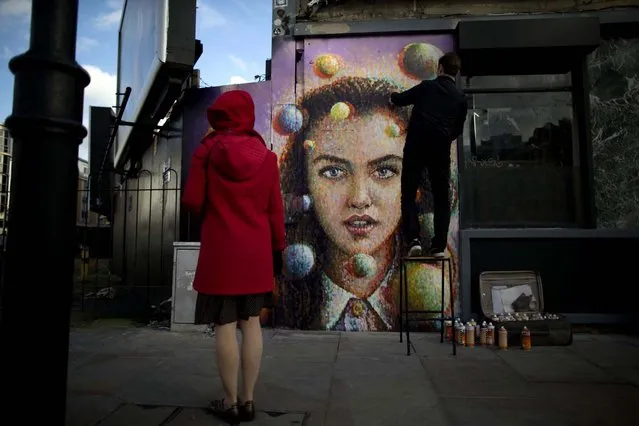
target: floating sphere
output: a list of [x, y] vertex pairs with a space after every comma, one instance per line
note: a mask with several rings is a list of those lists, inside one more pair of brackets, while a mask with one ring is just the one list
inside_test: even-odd
[[[407, 271], [409, 298], [411, 305], [410, 309], [421, 310], [439, 310], [441, 307], [442, 288], [441, 283], [441, 267], [427, 266], [416, 264], [407, 265]], [[448, 280], [446, 275], [444, 299], [444, 306], [449, 309], [450, 294]], [[430, 314], [426, 317], [435, 318], [439, 314]]]
[[340, 68], [340, 63], [339, 59], [335, 55], [329, 54], [323, 54], [316, 57], [314, 63], [314, 70], [317, 75], [323, 78], [331, 78], [339, 72]]
[[297, 132], [303, 127], [303, 114], [296, 105], [289, 104], [282, 107], [276, 117], [275, 124], [275, 128], [278, 133], [285, 135], [289, 135]]
[[294, 244], [287, 247], [284, 252], [284, 272], [286, 277], [294, 279], [299, 279], [303, 278], [309, 274], [313, 268], [315, 260], [314, 253], [311, 247], [305, 244]]
[[308, 195], [303, 195], [301, 198], [301, 203], [302, 211], [305, 212], [309, 212], [311, 208], [312, 204], [312, 201], [310, 196]]
[[356, 276], [361, 278], [374, 276], [377, 272], [377, 265], [375, 260], [371, 255], [360, 253], [353, 256], [352, 261], [352, 267], [353, 271]]
[[427, 213], [419, 216], [419, 220], [421, 228], [425, 231], [426, 235], [433, 236], [434, 234], [434, 217], [433, 213]]
[[427, 43], [411, 43], [404, 47], [399, 56], [399, 65], [403, 72], [412, 78], [422, 80], [434, 79], [437, 75], [438, 63], [439, 59], [443, 54], [439, 48]]
[[330, 114], [331, 118], [336, 121], [342, 121], [348, 119], [351, 114], [351, 109], [350, 105], [344, 102], [338, 102], [331, 107]]
[[316, 144], [315, 141], [311, 140], [305, 140], [303, 144], [305, 150], [307, 154], [311, 154], [315, 148]]
[[386, 134], [390, 137], [399, 137], [401, 134], [401, 130], [400, 126], [395, 123], [390, 123], [386, 128]]
[[311, 200], [310, 196], [305, 194], [301, 196], [295, 196], [288, 202], [289, 208], [289, 213], [294, 214], [304, 213], [310, 211], [311, 205]]

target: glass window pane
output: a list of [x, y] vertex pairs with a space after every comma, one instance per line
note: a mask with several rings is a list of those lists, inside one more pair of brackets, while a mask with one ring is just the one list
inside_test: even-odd
[[472, 89], [470, 90], [511, 89], [518, 89], [522, 90], [529, 89], [544, 89], [563, 88], [571, 86], [571, 73], [564, 74], [534, 75], [487, 76], [479, 76], [463, 78], [463, 87], [465, 90]]
[[556, 226], [576, 226], [576, 210], [575, 193], [578, 171], [574, 166], [572, 105], [570, 92], [544, 92], [534, 93], [477, 94], [470, 96], [467, 124], [463, 137], [463, 220], [467, 227]]

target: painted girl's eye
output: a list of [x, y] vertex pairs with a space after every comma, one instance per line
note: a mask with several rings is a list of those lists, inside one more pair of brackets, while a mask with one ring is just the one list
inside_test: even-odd
[[397, 175], [399, 173], [398, 172], [395, 168], [386, 166], [385, 167], [381, 167], [377, 168], [374, 172], [374, 176], [379, 179], [388, 179], [393, 177]]
[[342, 169], [334, 166], [324, 167], [320, 172], [320, 175], [328, 179], [334, 180], [338, 180], [344, 177], [346, 173], [347, 172]]

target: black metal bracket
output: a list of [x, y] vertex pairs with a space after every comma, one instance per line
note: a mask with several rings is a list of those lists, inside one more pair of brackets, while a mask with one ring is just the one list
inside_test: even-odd
[[112, 127], [108, 143], [105, 151], [103, 157], [99, 172], [98, 173], [98, 184], [100, 184], [107, 162], [108, 157], [111, 150], [116, 137], [119, 125], [122, 121], [122, 117], [127, 105], [132, 91], [131, 87], [127, 87], [123, 93], [117, 93], [116, 96], [122, 96], [122, 100], [119, 104], [119, 106], [117, 109], [117, 113], [116, 118]]

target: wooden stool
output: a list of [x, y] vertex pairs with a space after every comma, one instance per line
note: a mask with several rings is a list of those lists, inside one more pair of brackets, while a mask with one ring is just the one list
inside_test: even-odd
[[[421, 321], [440, 321], [441, 325], [441, 334], [440, 343], [444, 343], [445, 321], [454, 321], [454, 303], [453, 288], [452, 265], [450, 257], [403, 257], [400, 260], [400, 304], [399, 321], [400, 343], [403, 341], [403, 333], [405, 328], [406, 333], [407, 357], [411, 355], [410, 340], [410, 331], [409, 322], [421, 320], [419, 319], [409, 318], [409, 315], [418, 314], [439, 314], [439, 318], [422, 318]], [[441, 309], [436, 311], [432, 310], [409, 310], [409, 299], [407, 263], [429, 264], [441, 264]], [[445, 276], [446, 266], [448, 266], [448, 275], [450, 291], [450, 299], [451, 313], [450, 317], [445, 317]], [[452, 342], [453, 348], [453, 355], [456, 355], [456, 341], [453, 330]]]

